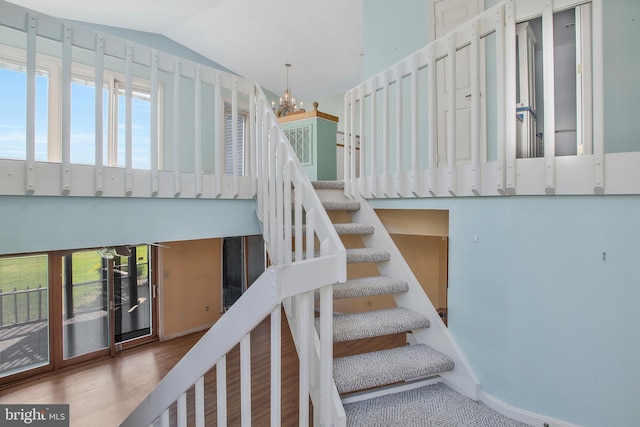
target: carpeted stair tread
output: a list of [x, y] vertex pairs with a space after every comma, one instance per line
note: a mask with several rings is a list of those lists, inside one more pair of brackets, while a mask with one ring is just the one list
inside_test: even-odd
[[[423, 315], [406, 308], [399, 307], [394, 308], [370, 311], [351, 314], [341, 314], [333, 316], [333, 332], [334, 342], [340, 342], [382, 336], [405, 332], [430, 327], [429, 319]], [[316, 329], [320, 328], [319, 317], [316, 320]]]
[[346, 249], [347, 264], [374, 262], [382, 262], [390, 260], [390, 253], [386, 250], [374, 248], [353, 248], [349, 249]]
[[[373, 276], [369, 277], [348, 280], [343, 283], [338, 283], [334, 285], [333, 294], [334, 299], [344, 299], [371, 296], [403, 293], [409, 290], [408, 282], [386, 276]], [[316, 291], [316, 299], [319, 299], [319, 293]]]
[[334, 380], [339, 394], [381, 386], [441, 373], [452, 370], [454, 366], [453, 360], [444, 354], [424, 344], [413, 345], [334, 359], [333, 370]]
[[356, 211], [360, 209], [360, 203], [356, 201], [345, 200], [343, 201], [328, 201], [322, 202], [323, 207], [328, 211]]
[[344, 181], [311, 181], [313, 188], [317, 190], [322, 189], [344, 189]]
[[504, 427], [525, 427], [527, 424], [510, 419], [485, 405], [462, 395], [443, 383], [437, 383], [402, 392], [387, 395], [356, 402], [345, 404], [346, 424], [350, 427], [428, 426], [454, 426], [477, 427], [497, 426]]
[[374, 234], [374, 227], [368, 224], [354, 223], [335, 223], [334, 227], [339, 235], [359, 235]]

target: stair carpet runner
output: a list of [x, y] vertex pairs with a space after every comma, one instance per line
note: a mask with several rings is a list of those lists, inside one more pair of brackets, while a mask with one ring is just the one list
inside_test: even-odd
[[[337, 389], [341, 394], [369, 389], [433, 375], [454, 369], [454, 362], [449, 357], [424, 344], [419, 344], [344, 357], [334, 359], [334, 379]], [[429, 327], [430, 323], [427, 317], [406, 308], [399, 307], [351, 314], [334, 315], [334, 342], [340, 342], [400, 333]], [[381, 276], [353, 279], [334, 285], [334, 299], [340, 299], [403, 293], [409, 290], [408, 283], [391, 277]], [[347, 264], [372, 262], [377, 263], [389, 261], [390, 253], [384, 249], [367, 248], [347, 248]], [[334, 225], [339, 235], [365, 235], [374, 233], [373, 226], [366, 224], [347, 223]], [[347, 200], [341, 201], [322, 202], [326, 211], [341, 211], [352, 212], [360, 209], [360, 203], [356, 201]], [[316, 189], [342, 189], [342, 182], [321, 181], [312, 183]]]
[[[438, 383], [413, 390], [383, 396], [345, 405], [348, 426], [461, 425], [523, 425], [490, 410], [482, 404], [463, 397], [442, 383]], [[359, 392], [431, 376], [454, 369], [454, 361], [446, 355], [424, 344], [417, 344], [343, 357], [334, 358], [333, 367], [334, 382], [340, 394]], [[406, 308], [399, 307], [351, 314], [334, 314], [333, 331], [334, 343], [406, 332], [429, 327], [430, 323], [427, 317]], [[334, 299], [344, 299], [383, 295], [390, 295], [408, 292], [410, 286], [404, 281], [385, 276], [375, 276], [348, 280], [334, 285]], [[380, 263], [390, 261], [390, 253], [382, 248], [346, 248], [348, 264], [372, 262]], [[339, 235], [365, 235], [374, 233], [374, 227], [366, 224], [345, 223], [333, 225]], [[422, 403], [415, 396], [430, 395], [434, 394], [455, 396], [434, 406], [441, 409], [446, 406], [452, 409], [445, 414], [435, 414], [428, 409], [432, 403]], [[322, 202], [325, 210], [353, 212], [360, 209], [360, 203], [352, 200]], [[343, 190], [345, 184], [341, 181], [317, 181], [312, 183], [316, 190]], [[479, 413], [476, 409], [469, 412], [472, 405], [480, 405], [482, 411], [486, 408], [497, 421], [490, 421], [484, 414], [480, 417], [485, 421], [475, 422], [467, 418], [470, 413]], [[409, 420], [403, 409], [407, 407], [398, 403], [410, 401], [413, 406], [408, 412], [416, 412], [416, 401], [422, 413], [418, 418]], [[317, 318], [316, 329], [320, 326]], [[461, 413], [464, 418], [457, 418]]]

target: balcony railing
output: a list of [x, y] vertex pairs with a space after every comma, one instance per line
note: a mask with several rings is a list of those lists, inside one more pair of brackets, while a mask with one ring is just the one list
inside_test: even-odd
[[[428, 197], [569, 194], [640, 194], [637, 179], [640, 153], [605, 153], [603, 123], [603, 49], [602, 0], [588, 2], [571, 0], [508, 0], [495, 6], [347, 92], [345, 96], [345, 141], [344, 172], [347, 195], [360, 194], [365, 197]], [[559, 90], [575, 90], [555, 83], [554, 22], [561, 12], [574, 8], [577, 64], [568, 71], [578, 70], [577, 121], [577, 147], [573, 155], [559, 155], [563, 124], [556, 123], [555, 104]], [[544, 110], [544, 125], [535, 130], [534, 89], [534, 80], [542, 85], [540, 111]], [[525, 25], [538, 17], [541, 22], [541, 36], [536, 41]], [[535, 65], [541, 66], [542, 74], [535, 77]], [[534, 44], [542, 49], [533, 51]]]

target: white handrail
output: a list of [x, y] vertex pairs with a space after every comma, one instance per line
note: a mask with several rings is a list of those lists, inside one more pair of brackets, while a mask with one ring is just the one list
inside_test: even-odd
[[[331, 283], [346, 281], [346, 252], [317, 195], [271, 110], [268, 101], [259, 87], [255, 84], [255, 117], [250, 117], [256, 145], [256, 164], [249, 167], [257, 172], [257, 213], [264, 227], [263, 235], [273, 264], [197, 343], [132, 413], [122, 425], [127, 426], [149, 425], [164, 414], [173, 402], [179, 402], [179, 415], [185, 419], [186, 415], [185, 393], [193, 386], [202, 383], [202, 377], [216, 365], [218, 372], [218, 413], [222, 420], [226, 419], [225, 409], [226, 393], [226, 380], [222, 382], [226, 354], [240, 342], [241, 346], [241, 397], [242, 425], [251, 425], [251, 393], [249, 341], [251, 331], [270, 314], [272, 322], [272, 374], [272, 407], [280, 407], [280, 366], [278, 361], [280, 356], [280, 304], [295, 295], [302, 295], [301, 301], [307, 301], [299, 306], [292, 305], [291, 315], [303, 322], [304, 328], [292, 328], [295, 342], [304, 342], [304, 348], [300, 348], [300, 419], [303, 425], [308, 419], [308, 400], [310, 395], [319, 419], [326, 425], [333, 425], [336, 414], [332, 376], [333, 333], [332, 328], [333, 300]], [[311, 328], [313, 313], [308, 306], [316, 289], [321, 289], [321, 335], [319, 341], [319, 352], [312, 351], [308, 334], [316, 334]], [[271, 426], [279, 425], [279, 409], [273, 408]], [[197, 403], [198, 410], [203, 411], [204, 403]], [[309, 382], [321, 385], [312, 389]], [[196, 419], [202, 419], [203, 415], [197, 412]], [[295, 246], [295, 258], [291, 255]]]

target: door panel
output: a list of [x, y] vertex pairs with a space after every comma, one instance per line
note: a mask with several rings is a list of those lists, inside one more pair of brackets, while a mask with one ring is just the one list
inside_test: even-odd
[[149, 247], [145, 246], [129, 247], [130, 257], [115, 257], [113, 269], [114, 273], [114, 297], [115, 335], [114, 339], [116, 344], [150, 335], [152, 331], [152, 314], [151, 283], [149, 279]]
[[62, 279], [63, 291], [62, 320], [63, 346], [63, 356], [65, 360], [108, 349], [110, 344], [109, 316], [108, 307], [108, 273], [107, 262], [97, 254], [95, 250], [79, 251], [63, 257]]
[[434, 2], [433, 11], [434, 20], [435, 38], [442, 36], [473, 17], [477, 16], [483, 9], [483, 0], [441, 0]]
[[[456, 52], [456, 137], [456, 158], [458, 163], [470, 161], [471, 153], [471, 137], [470, 133], [471, 115], [471, 97], [469, 61], [469, 46]], [[437, 138], [438, 167], [447, 164], [447, 126], [449, 118], [448, 95], [448, 76], [446, 70], [448, 60], [446, 57], [436, 62], [437, 88], [437, 117], [438, 123]]]

